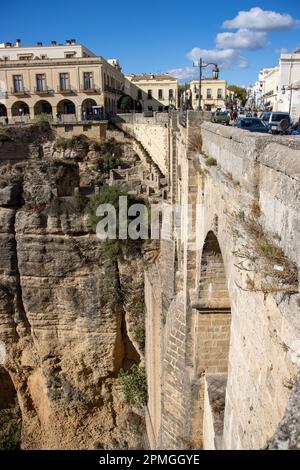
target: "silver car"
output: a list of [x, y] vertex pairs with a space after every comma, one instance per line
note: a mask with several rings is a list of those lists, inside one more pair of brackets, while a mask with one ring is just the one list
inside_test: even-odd
[[269, 128], [272, 134], [289, 134], [291, 130], [292, 125], [292, 121], [289, 113], [285, 112], [263, 112], [260, 117], [260, 118]]

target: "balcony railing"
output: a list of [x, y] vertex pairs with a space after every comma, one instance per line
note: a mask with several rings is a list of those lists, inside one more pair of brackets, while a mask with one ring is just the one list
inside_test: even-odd
[[57, 92], [64, 95], [71, 95], [76, 93], [76, 90], [74, 89], [70, 86], [60, 86], [60, 84], [57, 88]]
[[90, 86], [84, 85], [80, 86], [80, 92], [88, 94], [97, 94], [101, 93], [101, 89], [97, 86], [92, 84]]
[[52, 89], [47, 86], [43, 87], [35, 87], [34, 89], [34, 93], [40, 95], [50, 95], [54, 93], [54, 90]]
[[108, 86], [110, 85], [105, 85], [104, 87], [104, 91], [116, 94], [122, 95], [124, 93], [123, 90], [119, 89], [117, 89], [114, 87]]
[[25, 96], [29, 94], [29, 91], [23, 87], [19, 89], [18, 89], [14, 87], [12, 88], [11, 89], [11, 94], [17, 96], [22, 97], [20, 96]]

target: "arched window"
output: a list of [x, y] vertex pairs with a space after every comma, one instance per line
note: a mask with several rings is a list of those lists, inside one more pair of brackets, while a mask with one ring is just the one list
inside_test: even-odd
[[34, 115], [36, 116], [42, 114], [52, 115], [52, 107], [50, 103], [48, 101], [44, 100], [39, 100], [34, 106]]
[[28, 104], [22, 101], [16, 101], [12, 106], [12, 116], [16, 117], [18, 116], [22, 116], [29, 115], [29, 108]]

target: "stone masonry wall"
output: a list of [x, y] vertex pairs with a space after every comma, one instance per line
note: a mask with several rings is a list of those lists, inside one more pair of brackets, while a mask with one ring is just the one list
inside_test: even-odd
[[[204, 122], [201, 126], [194, 125], [193, 131], [202, 136], [202, 150], [190, 146], [190, 129], [179, 126], [176, 137], [176, 152], [172, 152], [172, 161], [168, 166], [179, 176], [171, 181], [178, 186], [170, 189], [178, 202], [192, 204], [193, 219], [191, 231], [183, 214], [180, 231], [181, 239], [172, 240], [178, 257], [174, 258], [174, 295], [169, 295], [163, 314], [162, 383], [162, 419], [159, 445], [163, 448], [178, 449], [201, 447], [203, 426], [204, 388], [203, 378], [209, 370], [214, 371], [218, 360], [222, 361], [222, 371], [228, 371], [223, 441], [223, 449], [260, 449], [271, 439], [284, 415], [300, 362], [299, 292], [288, 294], [277, 290], [265, 292], [260, 287], [266, 280], [261, 272], [248, 271], [240, 267], [239, 251], [254, 244], [251, 233], [245, 234], [241, 220], [253, 217], [254, 207], [258, 207], [255, 217], [265, 235], [282, 248], [288, 258], [300, 266], [298, 235], [300, 226], [299, 213], [300, 165], [295, 140], [287, 138], [285, 146], [281, 139], [271, 136], [258, 136]], [[213, 233], [218, 241], [224, 265], [220, 265], [219, 274], [224, 280], [230, 302], [231, 318], [227, 313], [220, 324], [212, 325], [213, 315], [200, 317], [194, 306], [205, 300], [201, 295], [203, 245], [209, 232]], [[223, 332], [228, 349], [225, 354], [214, 335]], [[162, 250], [160, 262], [165, 265], [171, 261], [167, 250]], [[205, 341], [209, 341], [210, 334], [214, 350], [205, 350]], [[163, 287], [166, 276], [170, 285], [169, 275], [166, 270], [161, 272]], [[163, 298], [164, 290], [156, 285], [154, 290]], [[205, 353], [210, 363], [204, 361]]]
[[168, 120], [167, 119], [168, 115], [164, 114], [159, 119], [158, 115], [152, 118], [145, 118], [141, 115], [135, 115], [132, 114], [128, 115], [119, 115], [112, 120], [116, 126], [134, 137], [141, 142], [143, 146], [147, 151], [153, 160], [158, 166], [163, 175], [167, 176], [168, 172], [169, 140]]

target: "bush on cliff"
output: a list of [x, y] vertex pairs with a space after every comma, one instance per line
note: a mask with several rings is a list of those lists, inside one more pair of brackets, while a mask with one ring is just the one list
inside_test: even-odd
[[12, 140], [4, 129], [0, 129], [0, 143], [4, 143], [7, 142], [12, 141]]
[[84, 149], [88, 150], [89, 144], [88, 138], [85, 135], [81, 134], [83, 135], [74, 136], [71, 138], [67, 138], [61, 137], [57, 139], [55, 143], [55, 147], [58, 149], [65, 150], [69, 149], [70, 150], [76, 150], [84, 148]]
[[101, 205], [106, 204], [112, 205], [116, 211], [116, 239], [107, 239], [104, 241], [105, 245], [105, 250], [107, 254], [111, 259], [115, 259], [120, 255], [126, 253], [140, 252], [142, 247], [143, 240], [139, 239], [135, 240], [131, 240], [129, 237], [124, 240], [119, 238], [119, 232], [122, 227], [120, 224], [128, 225], [134, 218], [132, 218], [127, 215], [127, 219], [120, 221], [119, 213], [120, 209], [119, 204], [121, 195], [127, 197], [127, 202], [128, 208], [134, 204], [143, 202], [135, 196], [129, 194], [122, 190], [117, 186], [109, 186], [105, 185], [101, 188], [100, 192], [95, 194], [90, 200], [86, 209], [91, 227], [96, 230], [98, 223], [107, 216], [100, 217], [96, 215], [97, 208]]
[[0, 450], [20, 450], [21, 434], [21, 414], [18, 402], [16, 397], [14, 404], [12, 404], [10, 408], [2, 409], [0, 411]]
[[100, 171], [104, 172], [108, 172], [116, 167], [120, 164], [122, 155], [122, 147], [120, 143], [114, 138], [110, 138], [101, 143], [94, 143], [94, 149], [98, 155], [98, 167]]
[[119, 384], [125, 399], [126, 403], [141, 408], [146, 405], [147, 399], [147, 386], [146, 373], [145, 369], [135, 364], [131, 368], [130, 370], [126, 371], [122, 369], [120, 370], [118, 378], [118, 384]]

